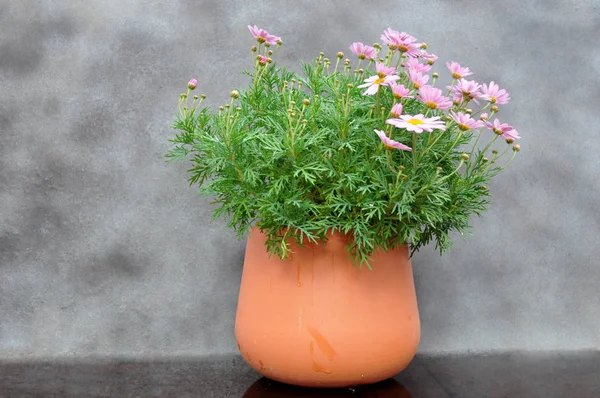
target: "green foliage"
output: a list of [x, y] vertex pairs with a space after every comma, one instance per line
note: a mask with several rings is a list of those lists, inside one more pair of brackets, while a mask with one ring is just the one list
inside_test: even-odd
[[[414, 134], [385, 123], [392, 105], [397, 102], [388, 87], [382, 87], [378, 96], [365, 96], [358, 87], [372, 72], [351, 71], [350, 65], [333, 68], [322, 56], [310, 64], [303, 64], [303, 75], [297, 75], [273, 64], [256, 64], [249, 87], [233, 95], [229, 104], [217, 111], [199, 107], [201, 99], [194, 100], [182, 95], [171, 148], [166, 155], [168, 161], [190, 160], [189, 183], [200, 187], [200, 192], [215, 198], [214, 218], [225, 216], [239, 237], [254, 223], [267, 235], [267, 250], [283, 259], [290, 254], [290, 240], [298, 243], [325, 241], [332, 230], [352, 233], [347, 251], [356, 264], [369, 266], [369, 258], [375, 250], [388, 250], [408, 242], [413, 252], [434, 241], [441, 254], [451, 247], [450, 232], [468, 233], [470, 214], [480, 215], [490, 202], [486, 182], [505, 166], [497, 167], [499, 155], [495, 154], [488, 161], [484, 156], [490, 145], [483, 152], [470, 143], [475, 136], [483, 135], [482, 139], [496, 139], [490, 131], [479, 132], [463, 131], [442, 111], [429, 109], [415, 98], [402, 98], [403, 114], [441, 116], [447, 125], [446, 130]], [[382, 144], [374, 129], [387, 131], [394, 140], [413, 147], [412, 153], [388, 148]], [[404, 72], [399, 82], [413, 88]], [[465, 110], [463, 105], [453, 107], [455, 111]]]

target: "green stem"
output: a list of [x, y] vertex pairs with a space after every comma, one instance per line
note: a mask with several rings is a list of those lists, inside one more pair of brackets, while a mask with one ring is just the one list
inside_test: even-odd
[[376, 118], [377, 117], [379, 116], [380, 108], [380, 91], [381, 86], [378, 86], [378, 90], [376, 96], [375, 114]]
[[462, 166], [464, 164], [464, 160], [462, 158], [457, 168], [451, 173], [443, 177], [439, 180], [438, 179], [438, 183], [443, 181], [455, 174], [455, 173], [459, 171], [459, 170]]
[[517, 151], [514, 151], [513, 155], [509, 161], [503, 166], [499, 168], [499, 170], [503, 170], [513, 161], [517, 154]]
[[457, 136], [457, 138], [454, 142], [449, 150], [442, 156], [438, 162], [438, 164], [445, 159], [445, 158], [456, 146], [461, 137], [462, 137], [463, 131], [460, 131]]
[[413, 164], [413, 169], [416, 173], [416, 169], [418, 164], [417, 156], [416, 152], [417, 152], [416, 148], [417, 144], [417, 135], [414, 131], [412, 134], [412, 140]]

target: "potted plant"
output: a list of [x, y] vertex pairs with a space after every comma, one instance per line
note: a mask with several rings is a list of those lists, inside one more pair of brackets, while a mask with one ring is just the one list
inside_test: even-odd
[[409, 364], [419, 344], [420, 327], [410, 257], [417, 250], [432, 241], [442, 253], [451, 247], [451, 232], [468, 233], [470, 215], [484, 212], [491, 196], [485, 184], [513, 160], [520, 148], [513, 143], [520, 138], [515, 129], [497, 118], [499, 107], [509, 102], [509, 94], [495, 83], [481, 84], [471, 79], [470, 69], [449, 61], [439, 75], [431, 70], [438, 58], [411, 35], [388, 28], [381, 37], [382, 44], [352, 43], [350, 59], [340, 52], [329, 58], [322, 53], [302, 66], [303, 74], [295, 73], [273, 62], [282, 40], [255, 26], [248, 26], [257, 43], [252, 48], [248, 87], [231, 91], [228, 103], [213, 110], [201, 105], [205, 96], [192, 95], [198, 81], [190, 80], [187, 93], [181, 94], [172, 147], [167, 154], [168, 161], [190, 159], [189, 183], [199, 185], [201, 193], [215, 197], [214, 219], [225, 215], [240, 239], [249, 231], [236, 320], [237, 346], [250, 366], [263, 375], [279, 381], [306, 386], [336, 387], [371, 383], [391, 377]]

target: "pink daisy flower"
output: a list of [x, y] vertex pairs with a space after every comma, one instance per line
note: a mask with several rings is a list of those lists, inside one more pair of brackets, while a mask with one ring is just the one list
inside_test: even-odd
[[430, 77], [429, 75], [424, 75], [421, 73], [414, 70], [409, 70], [409, 77], [412, 82], [417, 89], [421, 87], [427, 83]]
[[413, 150], [409, 147], [397, 141], [388, 138], [384, 132], [380, 130], [374, 129], [374, 130], [381, 140], [384, 146], [389, 149], [395, 149], [407, 151]]
[[252, 26], [248, 25], [250, 31], [256, 40], [260, 43], [266, 43], [270, 45], [274, 45], [281, 41], [280, 37], [269, 34], [266, 30], [258, 28], [256, 25]]
[[188, 83], [188, 87], [190, 90], [194, 90], [197, 86], [197, 80], [194, 78], [192, 78]]
[[412, 98], [412, 96], [409, 96], [410, 90], [406, 88], [403, 84], [397, 84], [396, 82], [392, 82], [389, 86], [392, 90], [392, 91], [394, 98], [398, 99], [405, 98]]
[[505, 138], [506, 139], [510, 138], [516, 140], [521, 138], [516, 130], [511, 126], [506, 123], [502, 123], [496, 118], [493, 123], [489, 122], [485, 122], [485, 126], [490, 129], [495, 133]]
[[479, 92], [480, 84], [475, 81], [470, 81], [463, 79], [459, 79], [454, 86], [447, 86], [448, 89], [452, 90], [453, 95], [456, 100], [456, 97], [462, 97], [465, 101], [475, 100], [481, 96], [481, 93]]
[[419, 88], [419, 100], [426, 105], [429, 109], [446, 109], [452, 107], [453, 103], [449, 98], [442, 95], [442, 90], [428, 85], [426, 85]]
[[386, 86], [395, 81], [399, 79], [399, 76], [394, 75], [392, 76], [379, 77], [377, 74], [366, 79], [364, 84], [358, 86], [358, 88], [368, 88], [362, 95], [373, 95], [377, 93], [380, 86]]
[[263, 55], [258, 56], [260, 57], [259, 62], [260, 65], [266, 65], [268, 61], [267, 57]]
[[451, 73], [453, 78], [456, 79], [461, 79], [472, 74], [468, 67], [463, 67], [458, 63], [454, 61], [450, 62], [452, 63], [446, 62], [446, 66], [449, 70]]
[[427, 71], [431, 70], [431, 66], [427, 64], [420, 64], [417, 58], [410, 58], [409, 60], [404, 63], [404, 65], [407, 69], [416, 71], [422, 73], [429, 72]]
[[377, 62], [376, 65], [376, 72], [379, 77], [383, 78], [383, 77], [396, 74], [396, 69], [393, 67], [389, 67], [382, 63]]
[[376, 52], [374, 48], [370, 46], [364, 44], [360, 42], [355, 42], [350, 46], [350, 50], [360, 59], [367, 59], [371, 60], [372, 59], [376, 56]]
[[421, 133], [424, 131], [432, 132], [434, 128], [444, 131], [446, 127], [444, 122], [440, 121], [440, 117], [425, 118], [423, 114], [419, 114], [414, 116], [408, 115], [402, 115], [398, 118], [393, 118], [386, 120], [386, 124], [390, 124], [398, 128], [403, 128], [409, 131], [417, 133]]
[[461, 130], [465, 131], [474, 129], [482, 127], [484, 124], [484, 122], [480, 120], [473, 120], [469, 114], [460, 113], [456, 113], [451, 110], [450, 116], [458, 125]]
[[432, 65], [437, 61], [438, 57], [434, 54], [427, 53], [425, 50], [422, 50], [420, 57], [426, 59], [428, 65]]
[[502, 104], [506, 104], [510, 101], [509, 93], [504, 89], [499, 89], [499, 86], [492, 81], [489, 85], [483, 84], [481, 89], [482, 93], [479, 97], [492, 103]]
[[395, 118], [399, 117], [402, 113], [403, 107], [401, 103], [398, 103], [394, 105], [390, 111], [390, 116], [394, 118]]
[[415, 43], [416, 38], [404, 32], [399, 32], [390, 28], [387, 28], [381, 38], [381, 40], [393, 50], [398, 50], [401, 52], [406, 54], [411, 57], [418, 57], [420, 53], [420, 43]]

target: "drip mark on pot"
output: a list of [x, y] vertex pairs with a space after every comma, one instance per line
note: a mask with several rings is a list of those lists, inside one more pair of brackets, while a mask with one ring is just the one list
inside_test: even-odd
[[319, 364], [314, 360], [314, 348], [313, 341], [311, 341], [310, 344], [310, 354], [312, 362], [312, 365], [313, 371], [318, 372], [326, 373], [327, 374], [331, 374], [332, 372], [331, 370], [326, 368]]
[[311, 326], [307, 324], [307, 329], [313, 338], [321, 352], [326, 356], [328, 360], [332, 361], [337, 354], [331, 345], [325, 337], [317, 330]]
[[241, 346], [239, 342], [237, 342], [237, 346], [239, 351], [241, 351]]
[[260, 369], [263, 370], [265, 369], [264, 362], [263, 364], [262, 360], [259, 360]]
[[297, 265], [297, 286], [300, 287], [302, 286], [301, 279], [301, 265], [299, 262]]

